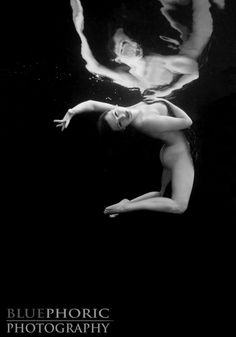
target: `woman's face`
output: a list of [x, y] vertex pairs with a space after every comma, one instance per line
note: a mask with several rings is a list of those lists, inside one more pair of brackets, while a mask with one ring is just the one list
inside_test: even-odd
[[124, 32], [122, 28], [119, 28], [114, 35], [113, 40], [114, 38], [115, 46], [115, 50], [114, 48], [115, 53], [117, 56], [115, 60], [117, 62], [119, 62], [127, 64], [137, 61], [143, 57], [143, 53], [142, 49], [139, 44], [129, 38]]
[[113, 131], [121, 131], [123, 130], [131, 123], [132, 119], [132, 113], [131, 111], [124, 108], [118, 107], [117, 107], [107, 112], [105, 118], [106, 120], [110, 126]]
[[141, 59], [143, 55], [142, 50], [136, 42], [132, 42], [124, 40], [120, 43], [119, 50], [116, 52], [117, 56], [115, 59], [116, 62], [121, 63], [127, 64], [127, 65], [132, 67], [133, 66]]
[[138, 59], [142, 57], [142, 50], [140, 46], [135, 42], [127, 41], [128, 40], [124, 40], [120, 42], [119, 51], [118, 57], [121, 59]]

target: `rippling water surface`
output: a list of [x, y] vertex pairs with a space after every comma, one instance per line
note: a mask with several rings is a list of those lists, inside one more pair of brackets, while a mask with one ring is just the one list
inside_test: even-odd
[[[86, 25], [90, 25], [83, 10], [83, 1], [77, 0], [71, 0], [74, 24], [81, 41], [81, 55], [88, 71], [103, 79], [109, 79], [114, 82], [129, 89], [138, 88], [150, 101], [158, 97], [167, 97], [177, 90], [181, 90], [185, 86], [198, 79], [201, 56], [208, 45], [214, 32], [214, 19], [212, 11], [216, 11], [218, 15], [225, 10], [225, 1], [191, 0], [174, 1], [163, 0], [149, 1], [149, 6], [142, 15], [138, 12], [135, 3], [127, 1], [122, 3], [104, 24], [107, 29], [107, 47], [102, 50], [108, 57], [110, 62], [106, 64], [99, 61], [95, 56], [97, 44], [93, 45], [86, 35]], [[162, 25], [161, 29], [153, 28], [152, 20], [160, 21]], [[138, 10], [142, 10], [142, 2], [138, 1]], [[150, 36], [154, 43], [147, 46]], [[143, 26], [143, 32], [139, 26]]]

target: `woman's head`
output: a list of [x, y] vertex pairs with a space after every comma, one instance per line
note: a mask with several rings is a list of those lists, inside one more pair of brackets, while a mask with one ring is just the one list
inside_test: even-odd
[[[100, 138], [101, 143], [104, 148], [103, 154], [106, 161], [112, 158], [116, 158], [117, 161], [125, 159], [125, 154], [129, 153], [132, 146], [132, 141], [130, 140], [135, 138], [134, 135], [136, 133], [136, 129], [132, 126], [131, 119], [129, 113], [125, 108], [116, 107], [108, 112], [104, 112], [99, 118], [97, 123], [98, 131]], [[123, 131], [121, 132], [115, 132], [117, 131]]]
[[143, 57], [143, 51], [140, 45], [136, 42], [128, 37], [124, 32], [123, 28], [118, 28], [120, 29], [117, 29], [113, 37], [114, 45], [114, 52], [116, 56], [115, 61], [121, 63], [129, 64], [137, 61]]
[[98, 126], [100, 133], [103, 133], [105, 130], [107, 133], [110, 128], [110, 132], [117, 131], [124, 131], [128, 125], [132, 122], [133, 118], [133, 114], [131, 110], [130, 109], [116, 106], [115, 108], [106, 112], [101, 115], [98, 121]]

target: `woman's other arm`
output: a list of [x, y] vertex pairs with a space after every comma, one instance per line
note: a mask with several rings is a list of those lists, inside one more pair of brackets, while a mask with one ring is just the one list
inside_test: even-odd
[[191, 119], [186, 112], [174, 104], [167, 100], [163, 99], [159, 100], [162, 101], [160, 100], [164, 101], [171, 109], [171, 110], [176, 118], [179, 118], [185, 120], [188, 125], [189, 123], [188, 127], [189, 126], [192, 124], [192, 120]]
[[157, 114], [151, 113], [153, 114], [145, 115], [143, 116], [142, 123], [140, 127], [141, 131], [153, 137], [155, 137], [156, 133], [159, 133], [169, 131], [173, 131], [180, 130], [188, 128], [192, 125], [192, 121], [190, 117], [181, 109], [179, 108], [175, 105], [164, 99], [159, 99], [160, 102], [163, 101], [170, 107], [174, 115], [174, 117], [168, 116], [164, 116]]

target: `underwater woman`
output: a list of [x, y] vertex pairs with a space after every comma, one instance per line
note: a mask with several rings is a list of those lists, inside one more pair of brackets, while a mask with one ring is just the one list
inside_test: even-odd
[[[190, 151], [190, 145], [184, 134], [184, 130], [191, 126], [192, 121], [188, 115], [181, 109], [172, 103], [161, 98], [152, 104], [141, 102], [132, 106], [124, 107], [96, 101], [89, 101], [83, 102], [68, 110], [63, 119], [53, 120], [62, 131], [67, 128], [73, 116], [83, 113], [94, 113], [96, 112], [101, 114], [98, 120], [98, 126], [101, 131], [108, 129], [113, 132], [121, 132], [131, 126], [139, 132], [155, 139], [159, 139], [164, 143], [160, 152], [160, 158], [163, 168], [160, 191], [153, 191], [140, 196], [131, 200], [124, 199], [118, 203], [105, 208], [104, 213], [112, 217], [116, 216], [121, 213], [142, 210], [180, 214], [186, 211], [190, 198], [194, 180], [194, 166]], [[171, 183], [171, 197], [165, 197], [164, 195], [166, 188], [169, 183]]]

